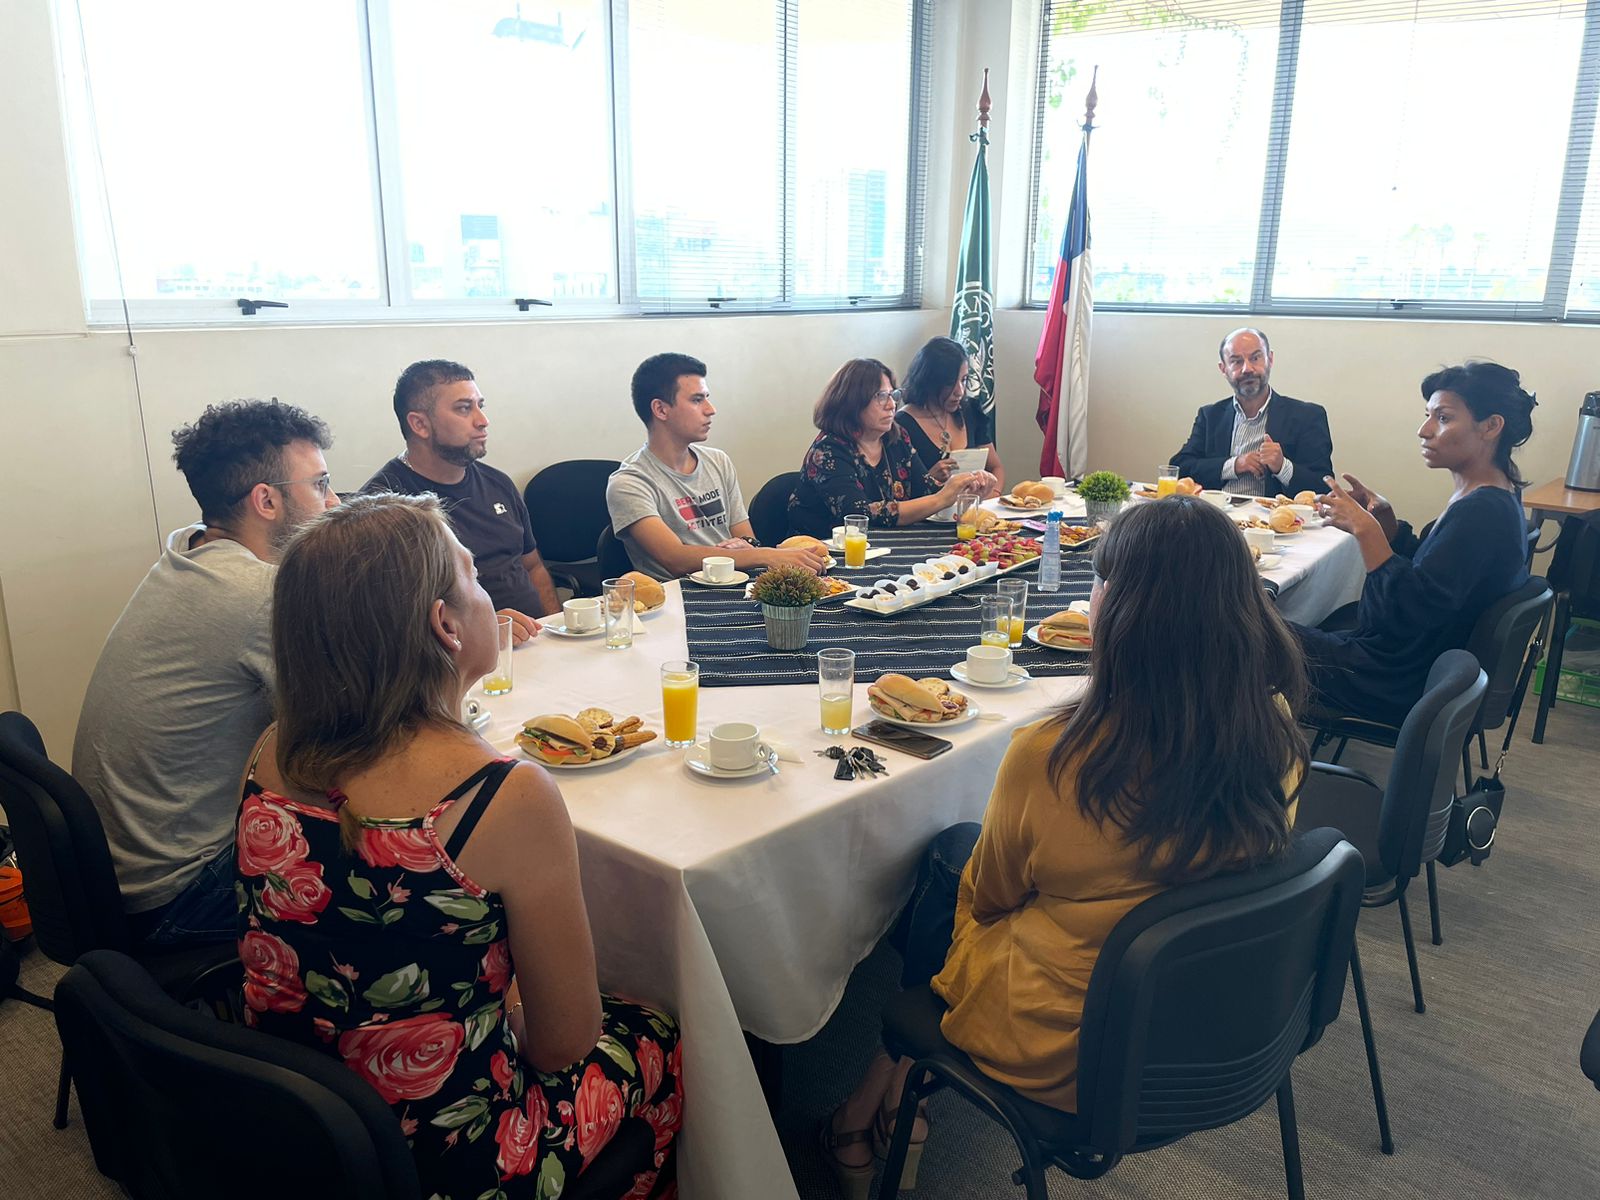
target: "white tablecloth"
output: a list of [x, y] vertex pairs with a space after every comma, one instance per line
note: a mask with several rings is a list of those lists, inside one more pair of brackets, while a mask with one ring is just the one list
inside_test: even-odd
[[[585, 890], [604, 988], [674, 1011], [684, 1028], [686, 1101], [679, 1176], [685, 1198], [794, 1197], [788, 1169], [740, 1031], [782, 1044], [814, 1035], [833, 1012], [850, 973], [892, 923], [911, 888], [919, 856], [930, 837], [954, 822], [980, 819], [1012, 728], [1080, 695], [1083, 677], [1032, 681], [1012, 690], [968, 690], [983, 711], [1004, 717], [940, 731], [956, 744], [952, 752], [927, 762], [885, 750], [891, 774], [872, 781], [834, 781], [831, 762], [811, 753], [835, 741], [820, 732], [817, 694], [813, 687], [701, 688], [698, 708], [701, 735], [722, 720], [750, 720], [801, 755], [778, 776], [714, 782], [691, 774], [660, 740], [613, 764], [555, 773], [578, 833]], [[606, 651], [602, 640], [541, 636], [515, 652], [513, 693], [483, 700], [494, 716], [485, 736], [508, 752], [524, 718], [598, 705], [662, 729], [659, 665], [687, 655], [680, 584], [670, 582], [664, 610], [646, 620], [632, 650]], [[1280, 606], [1313, 623], [1359, 592], [1360, 558], [1346, 535], [1323, 529], [1299, 534], [1272, 575], [1281, 585]], [[855, 722], [868, 719], [864, 680], [857, 680]]]

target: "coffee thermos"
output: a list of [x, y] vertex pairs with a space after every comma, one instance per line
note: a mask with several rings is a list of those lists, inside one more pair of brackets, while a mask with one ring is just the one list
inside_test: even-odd
[[1580, 417], [1565, 482], [1567, 488], [1600, 491], [1600, 391], [1587, 393], [1580, 409]]

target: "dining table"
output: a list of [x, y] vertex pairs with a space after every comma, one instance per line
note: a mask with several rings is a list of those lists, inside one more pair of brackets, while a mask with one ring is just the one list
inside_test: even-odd
[[[779, 755], [771, 764], [740, 778], [705, 777], [660, 738], [586, 767], [552, 769], [577, 833], [583, 887], [603, 989], [673, 1012], [681, 1024], [686, 1098], [678, 1161], [680, 1193], [688, 1200], [797, 1196], [745, 1035], [778, 1045], [803, 1042], [817, 1033], [837, 1007], [850, 974], [892, 925], [909, 894], [923, 849], [933, 836], [956, 822], [981, 820], [999, 763], [1016, 728], [1075, 702], [1086, 686], [1087, 656], [1029, 645], [1017, 662], [1043, 665], [1003, 687], [960, 686], [969, 699], [967, 719], [934, 730], [954, 748], [928, 761], [879, 748], [887, 774], [860, 779], [835, 779], [835, 761], [818, 753], [858, 741], [822, 732], [814, 652], [855, 637], [914, 643], [913, 631], [956, 612], [942, 650], [921, 653], [904, 667], [912, 675], [946, 677], [980, 627], [965, 590], [889, 617], [836, 607], [814, 626], [804, 656], [769, 650], [746, 638], [731, 659], [750, 667], [749, 678], [703, 678], [698, 695], [697, 736], [726, 721], [753, 722]], [[519, 755], [515, 736], [529, 717], [599, 707], [663, 730], [662, 663], [685, 659], [723, 624], [760, 625], [756, 606], [736, 590], [701, 592], [692, 581], [670, 581], [661, 607], [637, 619], [631, 647], [610, 650], [605, 636], [558, 636], [550, 627], [514, 651], [512, 691], [472, 697], [488, 713], [483, 736], [506, 754]], [[1348, 536], [1330, 529], [1301, 532], [1263, 579], [1302, 620], [1319, 620], [1359, 591], [1360, 557]], [[1065, 553], [1062, 591], [1035, 595], [1029, 618], [1088, 597], [1092, 549]], [[858, 671], [853, 692], [853, 724], [871, 719], [865, 690], [876, 674]], [[929, 535], [925, 528], [872, 531], [875, 546]], [[1081, 519], [1069, 498], [1060, 502], [1069, 520]], [[968, 590], [992, 593], [992, 578]], [[1019, 573], [1037, 585], [1037, 566]]]

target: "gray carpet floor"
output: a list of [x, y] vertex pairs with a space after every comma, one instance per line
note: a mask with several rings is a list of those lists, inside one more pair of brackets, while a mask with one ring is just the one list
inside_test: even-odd
[[[1505, 768], [1509, 797], [1501, 838], [1488, 864], [1439, 872], [1445, 944], [1426, 944], [1425, 896], [1417, 892], [1421, 967], [1429, 1011], [1414, 1014], [1395, 908], [1364, 911], [1358, 929], [1398, 1153], [1381, 1155], [1353, 997], [1320, 1044], [1300, 1059], [1293, 1075], [1308, 1196], [1381, 1199], [1501, 1197], [1583, 1200], [1600, 1196], [1600, 1095], [1577, 1070], [1577, 1048], [1600, 999], [1600, 711], [1567, 704], [1554, 710], [1546, 746], [1533, 748], [1522, 733]], [[0, 1195], [115, 1198], [121, 1192], [95, 1172], [75, 1104], [67, 1131], [50, 1126], [58, 1050], [50, 1015], [11, 1001], [0, 1008]], [[896, 984], [899, 962], [891, 950], [881, 949], [860, 966], [836, 1015], [813, 1041], [786, 1051], [784, 1100], [776, 1119], [804, 1200], [833, 1200], [838, 1194], [815, 1145], [816, 1126], [852, 1085], [876, 1047], [878, 1008]], [[1275, 1109], [1270, 1103], [1247, 1120], [1124, 1162], [1095, 1184], [1052, 1175], [1051, 1196], [1145, 1197], [1154, 1200], [1263, 1200], [1284, 1195]], [[932, 1102], [933, 1128], [915, 1195], [935, 1200], [1022, 1195], [1009, 1181], [1016, 1159], [1005, 1137], [958, 1099], [941, 1094]], [[47, 994], [61, 970], [34, 953], [24, 961], [23, 985]], [[1346, 761], [1381, 771], [1381, 758], [1353, 749]]]

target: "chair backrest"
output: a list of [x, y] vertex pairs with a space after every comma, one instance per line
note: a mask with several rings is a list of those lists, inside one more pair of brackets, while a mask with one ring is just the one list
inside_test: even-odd
[[1447, 835], [1457, 769], [1465, 743], [1487, 687], [1487, 676], [1469, 650], [1448, 650], [1439, 656], [1430, 670], [1423, 695], [1407, 715], [1397, 737], [1379, 814], [1378, 849], [1380, 861], [1391, 877], [1405, 881], [1417, 876], [1422, 864], [1438, 857]]
[[602, 579], [616, 578], [632, 570], [633, 566], [625, 545], [613, 534], [611, 526], [607, 523], [600, 533], [596, 544], [595, 553]]
[[338, 1060], [310, 1048], [218, 1020], [172, 1001], [137, 962], [114, 951], [87, 953], [56, 985], [56, 1019], [98, 1169], [121, 1183], [133, 1197], [268, 1197], [324, 1195], [363, 1200], [421, 1195], [415, 1164], [396, 1116], [374, 1090]]
[[1600, 604], [1600, 509], [1577, 516], [1568, 517], [1563, 523], [1549, 567], [1549, 584], [1555, 591], [1568, 593], [1577, 608], [1590, 608]]
[[591, 557], [600, 531], [610, 522], [605, 495], [608, 478], [621, 466], [617, 460], [579, 459], [550, 464], [534, 475], [524, 489], [524, 499], [542, 559], [560, 563], [581, 562]]
[[9, 819], [34, 930], [40, 949], [55, 962], [71, 965], [83, 952], [98, 948], [125, 949], [130, 943], [120, 890], [101, 822], [90, 798], [71, 775], [51, 762], [36, 727], [21, 712], [0, 712], [0, 804]]
[[1481, 615], [1470, 638], [1468, 647], [1487, 677], [1487, 686], [1473, 726], [1474, 731], [1494, 730], [1504, 724], [1516, 691], [1528, 645], [1553, 600], [1553, 593], [1544, 579], [1533, 575], [1522, 586], [1498, 600]]
[[1297, 835], [1289, 852], [1276, 862], [1163, 892], [1135, 907], [1113, 928], [1092, 971], [1080, 1026], [1078, 1112], [1089, 1150], [1113, 1156], [1162, 1144], [1185, 1134], [1230, 1123], [1251, 1112], [1278, 1089], [1299, 1052], [1315, 1042], [1340, 1007], [1365, 875], [1360, 854], [1335, 829], [1318, 829]]
[[788, 505], [800, 477], [800, 471], [783, 472], [769, 480], [759, 489], [748, 508], [752, 528], [758, 540], [765, 545], [774, 546], [788, 537]]

